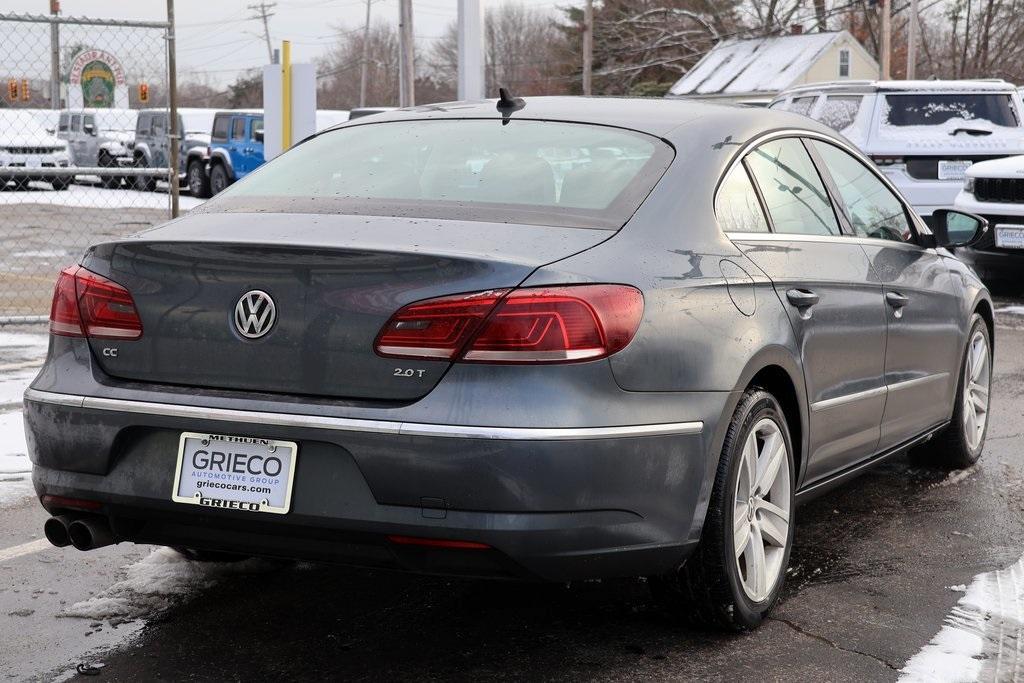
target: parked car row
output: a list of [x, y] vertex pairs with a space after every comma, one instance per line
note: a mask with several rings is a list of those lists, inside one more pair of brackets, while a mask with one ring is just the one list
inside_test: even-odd
[[992, 227], [978, 243], [957, 251], [989, 283], [1020, 288], [1024, 251], [1024, 101], [1018, 88], [1002, 79], [951, 81], [854, 81], [819, 83], [793, 88], [780, 94], [769, 107], [809, 116], [842, 134], [868, 156], [911, 203], [916, 212], [929, 222], [938, 209], [953, 208], [982, 215]]
[[[163, 108], [145, 109], [80, 109], [52, 110], [34, 109], [0, 110], [0, 167], [137, 168], [167, 168], [170, 162], [169, 113]], [[196, 197], [209, 197], [264, 163], [262, 110], [224, 110], [182, 107], [178, 112], [178, 178]], [[152, 191], [164, 175], [103, 174], [98, 177], [106, 189], [125, 188]], [[12, 181], [20, 190], [34, 180], [49, 182], [58, 190], [66, 189], [75, 179], [74, 171], [65, 176], [4, 176], [0, 171], [0, 189]], [[350, 112], [342, 110], [322, 110], [317, 112], [317, 131], [348, 120]], [[353, 116], [374, 114], [391, 108], [369, 108], [352, 111]]]

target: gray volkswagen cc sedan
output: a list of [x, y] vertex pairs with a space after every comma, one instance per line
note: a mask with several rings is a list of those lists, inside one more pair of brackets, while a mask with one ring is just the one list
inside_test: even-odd
[[728, 628], [755, 628], [779, 598], [793, 541], [797, 505], [891, 455], [911, 450], [923, 463], [960, 468], [979, 459], [987, 432], [994, 310], [986, 287], [944, 247], [974, 243], [988, 229], [983, 219], [945, 210], [929, 230], [871, 163], [826, 127], [792, 114], [676, 101], [505, 97], [499, 100], [443, 104], [396, 111], [341, 125], [308, 139], [186, 216], [131, 237], [97, 244], [59, 277], [53, 298], [49, 358], [24, 397], [36, 492], [51, 515], [44, 529], [53, 544], [86, 550], [122, 541], [172, 546], [198, 560], [234, 555], [279, 556], [434, 573], [550, 580], [645, 576], [668, 609]]

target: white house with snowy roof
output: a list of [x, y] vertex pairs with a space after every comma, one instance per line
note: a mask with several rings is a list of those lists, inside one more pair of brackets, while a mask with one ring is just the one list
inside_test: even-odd
[[775, 95], [790, 87], [816, 82], [848, 79], [857, 80], [876, 80], [880, 78], [880, 68], [877, 62], [848, 31], [803, 33], [743, 40], [733, 39], [720, 42], [711, 50], [685, 75], [670, 88], [667, 97], [705, 99], [731, 102], [766, 103]]

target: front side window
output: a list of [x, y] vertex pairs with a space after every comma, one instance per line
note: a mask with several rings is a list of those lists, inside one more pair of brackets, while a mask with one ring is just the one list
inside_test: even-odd
[[230, 119], [226, 116], [217, 116], [214, 121], [211, 136], [212, 141], [218, 141], [222, 142], [227, 140]]
[[71, 116], [71, 132], [81, 132], [81, 115], [76, 115]]
[[399, 121], [350, 126], [327, 131], [299, 145], [206, 203], [212, 209], [319, 212], [406, 216], [617, 229], [635, 211], [671, 162], [674, 152], [665, 142], [646, 134], [613, 127], [512, 118], [504, 124], [500, 119], [451, 119]]
[[95, 115], [85, 115], [83, 119], [83, 130], [87, 126], [92, 126], [92, 128], [95, 132]]
[[263, 133], [263, 118], [254, 118], [251, 124], [250, 139], [254, 141], [262, 141], [258, 138], [257, 133]]
[[907, 242], [914, 241], [914, 234], [903, 203], [872, 171], [857, 159], [837, 146], [816, 140], [810, 142], [823, 160], [838, 189], [848, 217], [857, 236]]
[[743, 164], [736, 165], [727, 175], [719, 189], [715, 205], [716, 213], [721, 228], [727, 232], [768, 232], [769, 228], [755, 190]]
[[836, 131], [843, 131], [854, 123], [862, 102], [862, 96], [852, 95], [831, 95], [826, 98], [819, 112], [815, 118]]
[[59, 132], [67, 132], [69, 128], [69, 123], [70, 115], [61, 113], [59, 117], [58, 128]]
[[929, 93], [885, 94], [883, 113], [883, 123], [890, 126], [902, 127], [917, 126], [941, 126], [954, 129], [962, 122], [966, 128], [971, 128], [971, 124], [986, 124], [1008, 127], [1018, 127], [1020, 123], [1014, 110], [1010, 94], [994, 93], [965, 93], [949, 94]]
[[800, 140], [796, 138], [785, 138], [765, 143], [749, 154], [746, 159], [752, 174], [760, 189], [776, 233], [823, 235], [840, 235], [841, 231], [826, 189], [809, 155]]
[[241, 140], [245, 139], [245, 118], [235, 118], [232, 123], [232, 132], [231, 137], [235, 140]]

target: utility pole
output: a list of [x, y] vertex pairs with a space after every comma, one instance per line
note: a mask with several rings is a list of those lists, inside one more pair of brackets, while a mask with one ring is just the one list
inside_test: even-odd
[[878, 5], [880, 16], [880, 56], [881, 80], [891, 80], [891, 0], [878, 0]]
[[457, 94], [458, 100], [474, 100], [486, 97], [486, 84], [484, 70], [485, 63], [483, 42], [485, 33], [482, 0], [458, 0], [457, 23], [458, 55]]
[[167, 0], [167, 57], [168, 61], [169, 149], [170, 170], [169, 177], [169, 190], [171, 205], [171, 218], [177, 218], [179, 214], [179, 182], [178, 178], [179, 152], [181, 133], [178, 128], [177, 91], [176, 74], [176, 54], [174, 4], [174, 0]]
[[359, 107], [366, 107], [366, 97], [368, 70], [369, 50], [369, 39], [371, 23], [371, 10], [372, 0], [366, 0], [366, 14], [363, 35], [360, 84]]
[[255, 14], [250, 19], [261, 19], [263, 24], [264, 36], [268, 52], [268, 59], [270, 63], [275, 63], [273, 50], [270, 37], [268, 19], [274, 15], [272, 11], [276, 6], [275, 2], [268, 3], [261, 0], [259, 4], [248, 5], [248, 9], [252, 10]]
[[916, 60], [917, 44], [919, 37], [919, 31], [918, 0], [911, 0], [910, 5], [910, 15], [908, 31], [907, 61], [906, 70], [906, 80], [914, 80], [916, 77]]
[[582, 66], [582, 94], [589, 97], [592, 93], [592, 72], [593, 50], [593, 30], [594, 26], [593, 11], [593, 0], [586, 0], [584, 11], [584, 16], [582, 57], [583, 61]]
[[414, 38], [412, 22], [412, 9], [411, 0], [399, 0], [399, 107], [410, 107], [415, 105], [414, 86], [415, 75], [414, 70]]
[[[55, 20], [50, 23], [51, 60], [50, 93], [51, 109], [57, 110], [61, 108], [60, 95], [60, 48], [59, 25]], [[60, 4], [59, 0], [50, 0], [50, 13], [56, 19], [60, 11]]]

